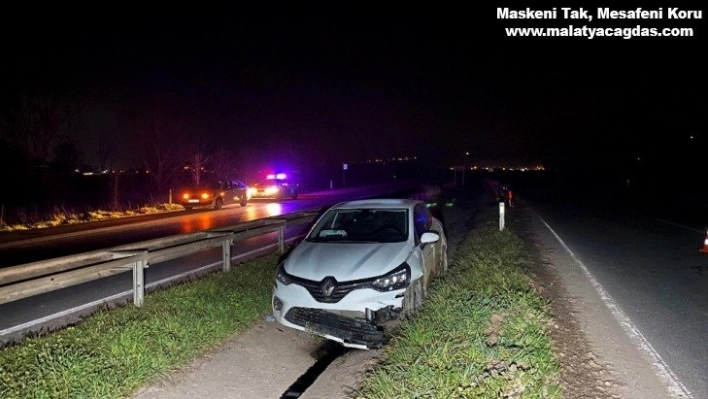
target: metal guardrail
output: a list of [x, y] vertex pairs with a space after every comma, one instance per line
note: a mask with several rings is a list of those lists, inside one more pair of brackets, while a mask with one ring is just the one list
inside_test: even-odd
[[126, 272], [133, 270], [133, 302], [136, 307], [142, 306], [145, 292], [144, 271], [149, 265], [184, 256], [221, 246], [223, 250], [223, 271], [231, 271], [231, 247], [235, 241], [243, 240], [278, 231], [278, 249], [282, 254], [285, 250], [284, 232], [286, 227], [312, 222], [319, 213], [318, 210], [301, 212], [247, 222], [223, 228], [184, 235], [166, 237], [107, 249], [14, 266], [0, 270], [0, 304], [6, 303]]

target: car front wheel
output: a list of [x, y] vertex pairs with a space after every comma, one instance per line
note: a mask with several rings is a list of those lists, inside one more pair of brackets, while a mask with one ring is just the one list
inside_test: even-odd
[[246, 196], [242, 196], [240, 199], [240, 203], [239, 201], [240, 206], [245, 207], [247, 204], [247, 200]]
[[422, 304], [423, 294], [421, 278], [411, 284], [405, 291], [404, 296], [402, 307], [402, 311], [401, 315], [402, 319], [410, 319], [415, 315]]
[[214, 208], [216, 210], [218, 210], [222, 208], [223, 204], [223, 200], [221, 198], [217, 198], [215, 201]]

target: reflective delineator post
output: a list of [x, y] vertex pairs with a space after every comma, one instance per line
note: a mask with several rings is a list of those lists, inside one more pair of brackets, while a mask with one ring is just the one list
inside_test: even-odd
[[144, 270], [147, 265], [147, 261], [145, 259], [141, 259], [134, 263], [133, 264], [133, 302], [135, 307], [142, 307], [144, 300], [145, 291], [145, 287]]
[[505, 203], [503, 202], [499, 202], [499, 228], [501, 232], [504, 228], [505, 216]]
[[285, 251], [285, 238], [284, 234], [285, 226], [280, 226], [278, 230], [278, 249], [279, 253], [283, 254]]
[[706, 234], [706, 238], [705, 238], [703, 246], [699, 249], [699, 252], [708, 253], [708, 231]]

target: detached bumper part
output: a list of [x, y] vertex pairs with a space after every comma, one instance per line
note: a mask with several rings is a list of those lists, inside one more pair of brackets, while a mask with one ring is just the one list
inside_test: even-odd
[[322, 310], [294, 307], [289, 310], [285, 317], [288, 322], [301, 326], [307, 330], [317, 334], [323, 334], [340, 338], [346, 343], [365, 346], [370, 349], [380, 348], [384, 343], [385, 336], [382, 328], [364, 319], [358, 319], [342, 316]]

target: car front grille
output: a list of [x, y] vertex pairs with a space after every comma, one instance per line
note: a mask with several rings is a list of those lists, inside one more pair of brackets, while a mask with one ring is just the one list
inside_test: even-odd
[[305, 289], [306, 288], [312, 297], [319, 302], [324, 303], [337, 303], [342, 299], [350, 292], [356, 289], [363, 288], [363, 284], [354, 282], [346, 282], [342, 283], [334, 282], [335, 286], [330, 296], [327, 296], [323, 291], [321, 282], [319, 282], [308, 280], [302, 280], [298, 281]]
[[307, 330], [316, 333], [325, 334], [340, 338], [349, 343], [360, 345], [364, 345], [370, 348], [375, 348], [383, 344], [385, 338], [383, 329], [362, 319], [357, 319], [343, 316], [322, 310], [316, 309], [297, 307], [292, 307], [285, 316], [285, 319], [291, 323], [304, 327]]
[[326, 280], [316, 281], [290, 276], [295, 283], [305, 288], [316, 301], [323, 303], [337, 303], [349, 293], [357, 289], [367, 288], [371, 288], [371, 279], [342, 282], [337, 282], [336, 280], [332, 280], [334, 286], [332, 292], [328, 296], [323, 288], [323, 282]]

